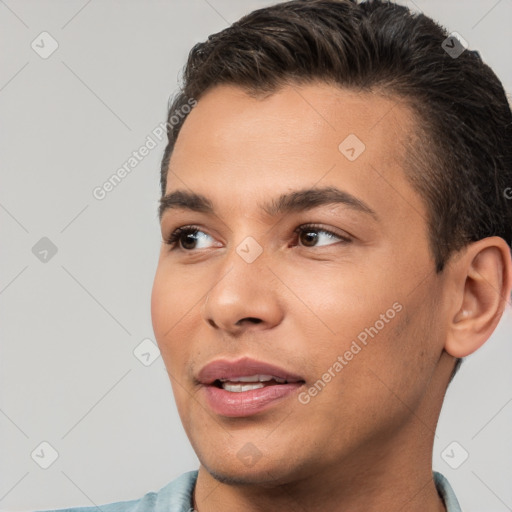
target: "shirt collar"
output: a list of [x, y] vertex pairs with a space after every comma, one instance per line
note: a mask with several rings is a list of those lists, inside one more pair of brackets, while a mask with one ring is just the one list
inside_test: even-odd
[[437, 472], [433, 472], [433, 476], [436, 487], [439, 494], [443, 500], [446, 508], [448, 512], [462, 512], [460, 505], [457, 499], [453, 490], [448, 481], [442, 474]]

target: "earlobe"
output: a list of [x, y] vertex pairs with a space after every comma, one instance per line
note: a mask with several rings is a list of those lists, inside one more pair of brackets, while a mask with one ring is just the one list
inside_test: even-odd
[[451, 314], [445, 347], [446, 352], [457, 358], [462, 358], [468, 356], [482, 346], [489, 338], [495, 329], [501, 318], [506, 304], [510, 297], [512, 286], [512, 262], [509, 248], [504, 239], [497, 237], [489, 237], [470, 244], [462, 257], [458, 258], [452, 269], [453, 285], [452, 291], [456, 294], [455, 307]]

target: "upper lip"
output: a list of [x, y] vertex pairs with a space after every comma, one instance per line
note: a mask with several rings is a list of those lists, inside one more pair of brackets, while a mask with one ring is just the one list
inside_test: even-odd
[[217, 380], [257, 375], [269, 375], [283, 379], [289, 382], [304, 382], [302, 377], [272, 364], [252, 359], [247, 357], [243, 357], [235, 360], [221, 359], [214, 360], [202, 367], [197, 376], [197, 380], [202, 384], [209, 385]]

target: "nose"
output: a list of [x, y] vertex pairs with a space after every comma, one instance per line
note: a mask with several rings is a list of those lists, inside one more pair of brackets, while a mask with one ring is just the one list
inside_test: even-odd
[[263, 254], [250, 264], [245, 261], [234, 251], [230, 256], [226, 256], [219, 279], [207, 295], [201, 310], [202, 317], [214, 330], [221, 330], [235, 336], [249, 330], [263, 330], [273, 328], [283, 320], [283, 309], [276, 285], [277, 279], [267, 266], [266, 261]]

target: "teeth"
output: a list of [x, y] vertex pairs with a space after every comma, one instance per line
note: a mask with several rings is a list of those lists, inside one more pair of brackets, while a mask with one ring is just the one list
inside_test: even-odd
[[[276, 377], [271, 375], [257, 374], [259, 375], [225, 378], [219, 379], [223, 389], [232, 392], [243, 392], [261, 388], [264, 387], [263, 382], [268, 382], [273, 380], [278, 383], [287, 383], [285, 379]], [[241, 384], [234, 384], [238, 382]]]
[[265, 385], [261, 383], [260, 382], [251, 384], [232, 384], [225, 382], [223, 382], [222, 386], [224, 390], [232, 392], [243, 392], [261, 388]]
[[272, 380], [274, 380], [279, 383], [287, 382], [285, 380], [271, 375], [255, 375], [251, 376], [235, 377], [219, 379], [222, 383], [227, 381], [232, 382], [266, 382]]

